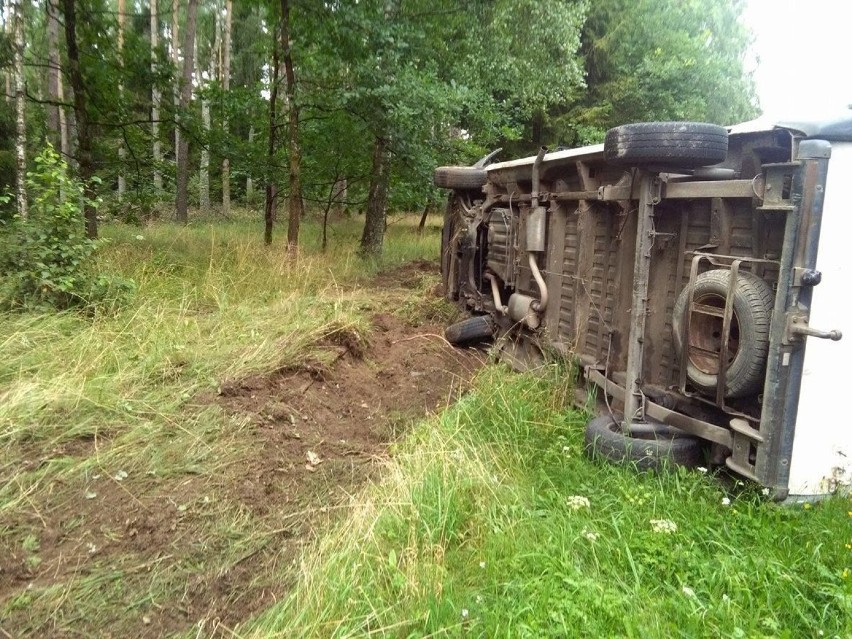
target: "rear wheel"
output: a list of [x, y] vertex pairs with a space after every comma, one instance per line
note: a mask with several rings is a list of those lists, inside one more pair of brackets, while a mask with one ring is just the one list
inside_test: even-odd
[[640, 470], [656, 470], [668, 464], [696, 467], [704, 463], [704, 446], [702, 440], [670, 426], [652, 422], [641, 424], [632, 424], [628, 433], [622, 430], [622, 424], [610, 415], [604, 415], [592, 419], [587, 425], [585, 433], [585, 450], [592, 457], [601, 457], [609, 461], [633, 463]]
[[623, 166], [686, 168], [693, 168], [717, 164], [725, 160], [728, 146], [728, 133], [724, 127], [705, 123], [681, 122], [650, 122], [623, 125], [609, 130], [606, 135], [604, 146], [604, 154], [608, 163]]

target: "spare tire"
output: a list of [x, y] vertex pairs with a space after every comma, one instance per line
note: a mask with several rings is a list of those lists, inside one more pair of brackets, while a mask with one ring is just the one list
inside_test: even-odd
[[436, 168], [434, 172], [433, 178], [435, 186], [442, 188], [452, 189], [477, 190], [482, 188], [487, 182], [487, 174], [484, 169], [469, 167], [446, 166]]
[[593, 419], [587, 424], [585, 432], [585, 451], [592, 457], [599, 456], [609, 461], [634, 463], [639, 470], [658, 470], [667, 463], [691, 467], [700, 466], [704, 461], [704, 443], [699, 439], [673, 427], [653, 422], [631, 425], [629, 432], [623, 432], [621, 423], [608, 414]]
[[469, 318], [451, 325], [445, 329], [445, 337], [450, 344], [457, 346], [461, 346], [473, 344], [487, 340], [493, 337], [495, 332], [495, 326], [491, 317], [487, 315], [482, 315]]
[[[769, 344], [769, 335], [774, 299], [774, 294], [769, 284], [754, 274], [740, 271], [737, 276], [731, 321], [724, 396], [729, 398], [742, 397], [759, 392], [762, 387]], [[722, 343], [723, 317], [697, 313], [687, 322], [690, 297], [697, 303], [724, 311], [729, 290], [731, 271], [717, 268], [698, 275], [692, 287], [686, 286], [674, 304], [672, 323], [675, 350], [679, 358], [687, 345], [687, 379], [701, 392], [715, 398], [719, 369], [719, 355]], [[689, 335], [684, 334], [689, 322]]]
[[687, 122], [650, 122], [623, 125], [607, 131], [604, 146], [604, 154], [607, 162], [620, 166], [692, 168], [716, 164], [726, 159], [728, 146], [728, 134], [725, 128], [714, 124]]

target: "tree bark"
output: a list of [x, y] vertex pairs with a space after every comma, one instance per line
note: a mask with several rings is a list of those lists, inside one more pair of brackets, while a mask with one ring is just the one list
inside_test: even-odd
[[[227, 100], [227, 95], [230, 85], [230, 58], [233, 4], [231, 0], [226, 0], [225, 5], [225, 16], [222, 71], [222, 86]], [[229, 159], [227, 156], [222, 159], [222, 215], [227, 217], [230, 213], [230, 170]], [[223, 118], [223, 130], [227, 140], [229, 126], [227, 114]]]
[[388, 146], [388, 140], [383, 136], [377, 136], [374, 145], [371, 174], [364, 228], [361, 239], [359, 252], [362, 257], [376, 258], [381, 256], [383, 244], [383, 239], [386, 227], [387, 202], [390, 172], [390, 162]]
[[[126, 5], [125, 0], [118, 0], [118, 49], [122, 67], [124, 66], [123, 59], [123, 49], [126, 18]], [[119, 143], [119, 171], [117, 179], [118, 198], [120, 202], [123, 198], [126, 190], [126, 184], [124, 174], [124, 167], [126, 155], [126, 149], [122, 139]], [[121, 102], [124, 103], [124, 92], [123, 83], [119, 83], [119, 94]], [[52, 3], [56, 0], [48, 0]]]
[[173, 93], [174, 115], [173, 119], [174, 133], [174, 153], [176, 159], [180, 142], [179, 114], [178, 116], [180, 101], [180, 93], [178, 77], [178, 72], [180, 63], [179, 50], [179, 18], [180, 0], [173, 0], [173, 5], [171, 39], [171, 54], [175, 77], [175, 81], [173, 85]]
[[303, 216], [303, 204], [301, 178], [301, 152], [299, 142], [299, 110], [295, 98], [295, 87], [296, 83], [292, 57], [290, 34], [289, 0], [281, 0], [281, 17], [282, 39], [286, 86], [285, 86], [288, 111], [289, 186], [289, 193], [288, 206], [289, 211], [288, 222], [288, 253], [292, 257], [297, 256], [300, 223]]
[[77, 136], [77, 155], [79, 176], [84, 186], [84, 211], [87, 236], [92, 239], [97, 239], [98, 233], [96, 212], [94, 205], [96, 194], [93, 187], [94, 168], [86, 102], [87, 96], [86, 89], [81, 69], [76, 30], [76, 11], [75, 0], [63, 0], [65, 27], [65, 35], [68, 63], [68, 70], [74, 97], [74, 108]]
[[[199, 205], [202, 212], [207, 213], [210, 208], [210, 185], [209, 166], [210, 162], [209, 143], [209, 138], [211, 126], [209, 98], [202, 92], [201, 103], [201, 109], [202, 123], [206, 138], [201, 150], [199, 182]], [[196, 73], [197, 77], [201, 78], [201, 65], [197, 53], [197, 45], [195, 51], [197, 61], [196, 64]], [[213, 55], [210, 55], [209, 66], [211, 77], [214, 69]]]
[[[198, 0], [188, 0], [186, 27], [183, 46], [184, 56], [180, 102], [180, 112], [185, 113], [189, 107], [192, 90], [192, 81], [193, 59]], [[189, 146], [186, 136], [181, 136], [177, 159], [176, 217], [177, 221], [184, 224], [188, 223], [188, 204]]]
[[[162, 189], [162, 176], [160, 169], [162, 158], [161, 143], [159, 137], [159, 125], [161, 101], [161, 93], [155, 77], [152, 87], [152, 107], [151, 111], [152, 123], [153, 154], [154, 168], [153, 179], [155, 190], [159, 193]], [[156, 76], [157, 70], [157, 51], [159, 36], [159, 19], [157, 5], [157, 0], [150, 0], [150, 34], [151, 56], [151, 69], [152, 75]]]
[[277, 106], [279, 59], [279, 34], [276, 26], [272, 26], [272, 53], [273, 57], [271, 69], [271, 79], [269, 109], [267, 157], [265, 193], [265, 220], [264, 241], [265, 245], [271, 245], [273, 227], [275, 219], [275, 202], [277, 195], [274, 180], [274, 162], [277, 121]]
[[58, 7], [57, 0], [46, 0], [48, 56], [47, 91], [49, 101], [55, 103], [47, 105], [47, 124], [50, 141], [56, 149], [60, 149], [61, 143], [60, 123], [59, 114], [60, 109], [59, 102], [60, 63], [58, 42], [59, 38], [59, 22], [57, 18]]
[[[246, 178], [246, 203], [253, 203], [254, 195], [254, 191], [253, 180], [250, 173]], [[252, 147], [253, 145], [254, 133], [254, 129], [253, 125], [250, 125], [248, 136], [249, 146]]]
[[16, 185], [17, 213], [21, 218], [26, 219], [28, 214], [28, 207], [26, 187], [26, 130], [25, 107], [25, 84], [23, 60], [24, 40], [23, 0], [14, 0], [12, 5], [14, 25], [14, 68], [15, 90], [16, 120]]

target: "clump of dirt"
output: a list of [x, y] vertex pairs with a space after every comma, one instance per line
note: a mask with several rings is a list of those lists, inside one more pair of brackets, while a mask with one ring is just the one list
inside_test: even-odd
[[252, 480], [239, 484], [236, 498], [257, 512], [302, 498], [297, 484], [306, 480], [305, 474], [318, 474], [326, 482], [340, 472], [344, 473], [348, 489], [368, 476], [372, 462], [386, 454], [387, 445], [409, 424], [448, 405], [465, 389], [470, 378], [483, 361], [481, 352], [455, 350], [441, 337], [442, 327], [428, 324], [413, 328], [402, 319], [386, 312], [373, 316], [373, 332], [370, 345], [362, 352], [345, 349], [333, 367], [319, 371], [309, 362], [299, 370], [286, 370], [272, 376], [243, 379], [237, 389], [232, 385], [222, 389], [218, 401], [230, 412], [250, 416], [263, 443], [245, 471]]
[[[34, 634], [159, 637], [197, 627], [204, 636], [231, 636], [229, 629], [286, 595], [296, 575], [295, 562], [302, 548], [313, 540], [332, 519], [344, 514], [353, 494], [381, 468], [378, 462], [388, 457], [389, 444], [415, 422], [455, 401], [485, 360], [483, 352], [454, 349], [443, 339], [443, 325], [432, 311], [381, 309], [376, 305], [369, 340], [344, 327], [329, 332], [322, 345], [331, 356], [277, 372], [230, 382], [196, 400], [203, 406], [217, 406], [240, 425], [238, 447], [251, 451], [210, 476], [99, 478], [97, 490], [71, 502], [52, 504], [28, 521], [8, 522], [12, 527], [37, 531], [38, 565], [17, 541], [4, 551], [0, 537], [0, 609], [11, 601], [21, 601], [0, 627], [5, 633]], [[135, 603], [92, 626], [85, 621], [85, 610], [57, 610], [64, 623], [38, 618], [34, 611], [26, 612], [26, 586], [68, 582], [101, 572], [110, 576], [101, 587], [144, 593], [155, 576], [180, 595], [179, 600]], [[230, 552], [228, 536], [210, 537], [210, 527], [226, 512], [244, 512], [260, 525], [262, 540], [244, 551], [223, 570], [194, 570], [215, 555]], [[416, 262], [379, 275], [370, 285], [383, 292], [398, 291], [407, 304], [430, 309], [437, 301], [429, 295], [412, 302], [411, 290], [423, 289], [438, 269], [433, 262]], [[79, 452], [84, 456], [91, 443], [85, 441]]]

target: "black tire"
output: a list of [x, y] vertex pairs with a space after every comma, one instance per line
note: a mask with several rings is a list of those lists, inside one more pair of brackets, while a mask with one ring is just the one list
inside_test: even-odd
[[626, 462], [635, 464], [638, 470], [658, 470], [668, 463], [689, 467], [699, 467], [704, 461], [704, 443], [698, 438], [689, 435], [675, 428], [657, 423], [633, 424], [629, 433], [622, 432], [622, 424], [616, 421], [609, 415], [595, 417], [587, 424], [585, 432], [585, 451], [592, 457], [601, 457], [609, 461], [620, 463]]
[[433, 179], [435, 186], [442, 188], [452, 189], [475, 190], [481, 189], [487, 183], [487, 174], [484, 169], [469, 167], [444, 166], [436, 168], [434, 172]]
[[495, 328], [493, 321], [488, 315], [472, 317], [454, 324], [446, 328], [445, 333], [445, 337], [450, 344], [457, 346], [468, 345], [488, 340], [494, 336]]
[[[734, 296], [724, 397], [733, 398], [746, 396], [760, 391], [762, 387], [769, 344], [769, 334], [774, 301], [774, 295], [770, 285], [753, 273], [739, 271]], [[674, 304], [672, 323], [675, 351], [680, 358], [685, 344], [702, 349], [691, 348], [687, 358], [687, 378], [701, 392], [715, 398], [718, 379], [718, 353], [721, 347], [722, 318], [696, 314], [690, 324], [690, 336], [685, 335], [690, 296], [698, 303], [724, 309], [728, 294], [731, 272], [726, 269], [715, 269], [698, 275], [691, 289], [688, 285], [681, 293]]]
[[692, 168], [716, 164], [726, 159], [728, 146], [728, 134], [725, 128], [717, 125], [703, 123], [683, 122], [649, 122], [624, 125], [608, 130], [605, 138], [604, 152], [607, 162], [620, 166]]

